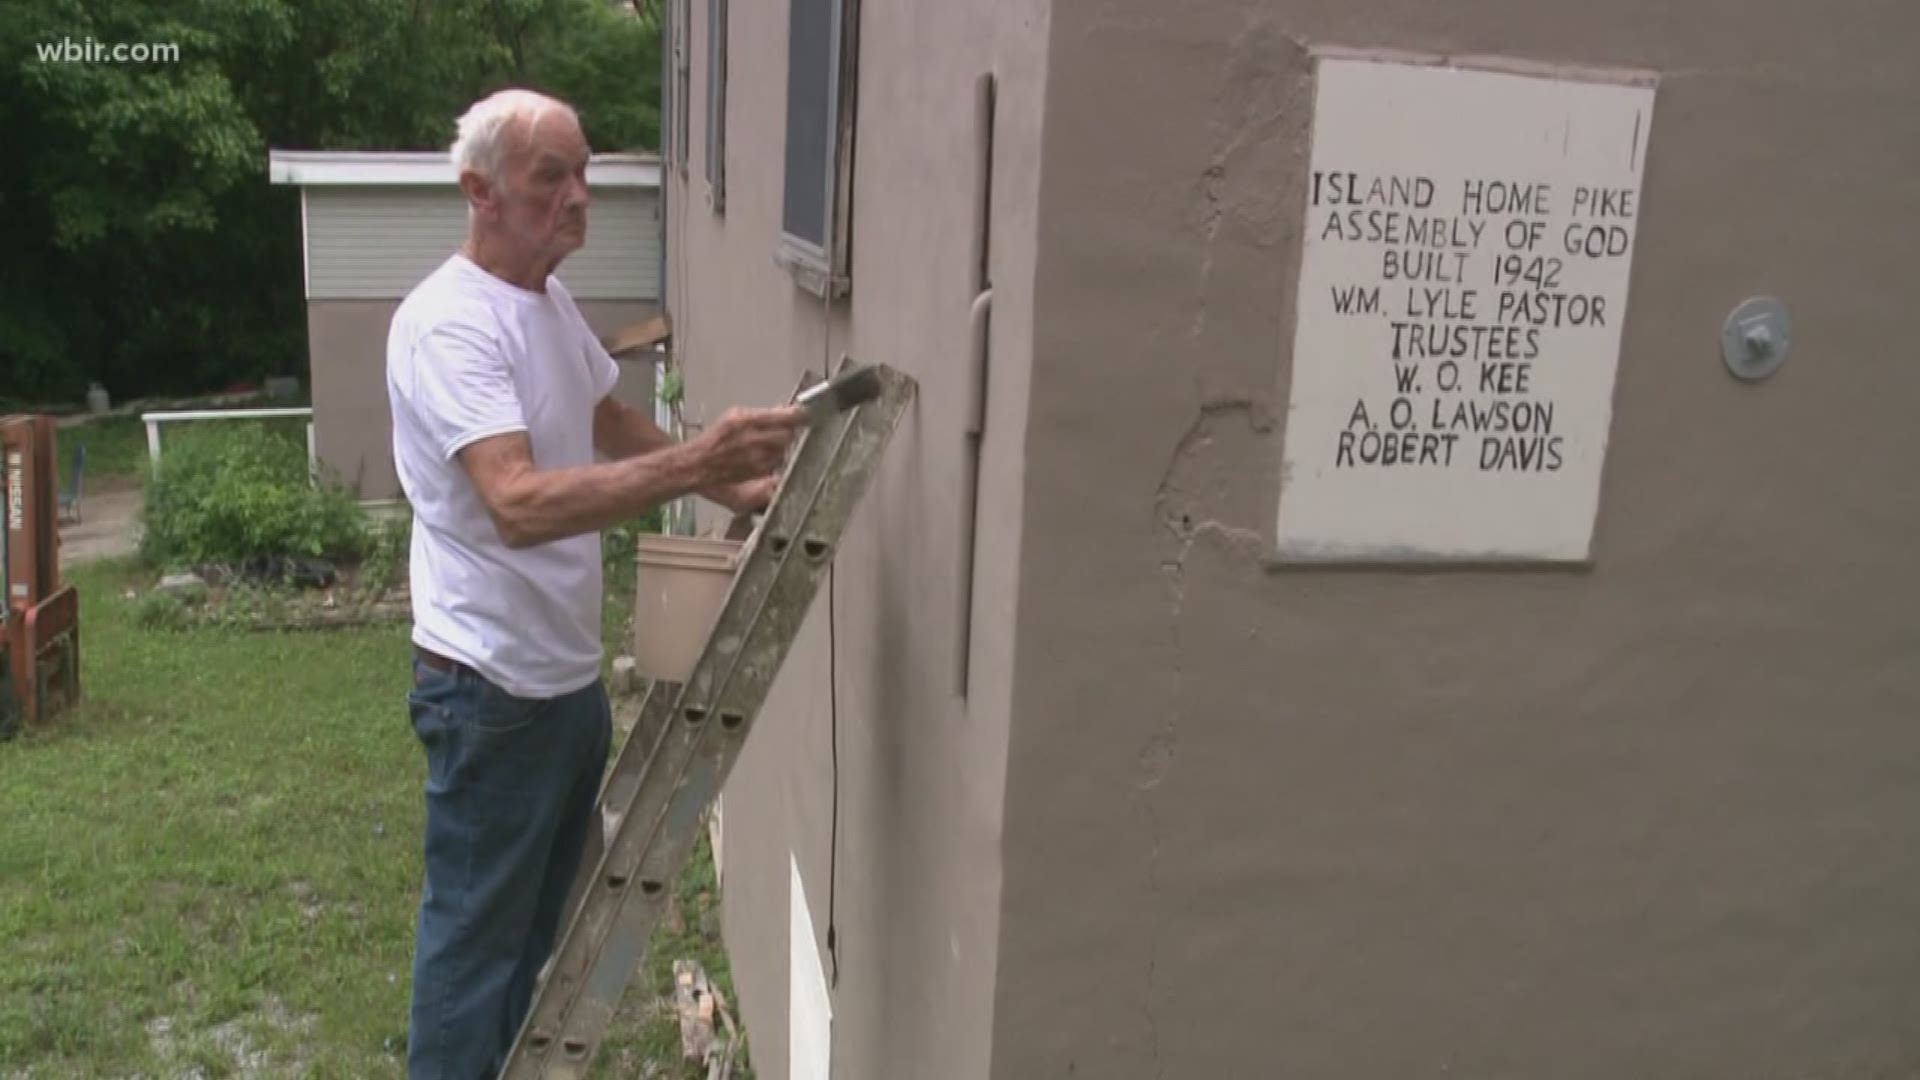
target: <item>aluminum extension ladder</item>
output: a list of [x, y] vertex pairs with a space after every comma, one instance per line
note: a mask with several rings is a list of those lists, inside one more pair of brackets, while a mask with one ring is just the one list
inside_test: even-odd
[[718, 618], [685, 684], [655, 682], [602, 790], [599, 818], [618, 823], [573, 912], [500, 1075], [502, 1080], [582, 1080], [633, 975], [645, 963], [648, 940], [693, 849], [706, 811], [725, 783], [838, 547], [843, 532], [916, 388], [912, 379], [884, 365], [873, 366], [882, 383], [879, 397], [805, 429], [774, 497], [745, 549]]

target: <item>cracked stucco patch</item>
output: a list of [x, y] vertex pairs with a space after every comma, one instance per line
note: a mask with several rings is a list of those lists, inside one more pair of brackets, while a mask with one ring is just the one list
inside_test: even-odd
[[1257, 564], [1262, 559], [1265, 541], [1260, 531], [1245, 524], [1259, 508], [1258, 487], [1270, 448], [1273, 420], [1259, 401], [1249, 398], [1229, 398], [1203, 404], [1170, 456], [1155, 493], [1155, 513], [1166, 536], [1175, 545], [1162, 562], [1182, 572], [1195, 544], [1216, 544], [1231, 560]]

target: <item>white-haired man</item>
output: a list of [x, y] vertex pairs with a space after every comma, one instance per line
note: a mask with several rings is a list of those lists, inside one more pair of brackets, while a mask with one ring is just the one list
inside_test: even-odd
[[551, 951], [584, 848], [610, 743], [610, 711], [599, 673], [602, 575], [599, 529], [691, 492], [740, 512], [759, 508], [771, 497], [775, 471], [804, 416], [797, 407], [730, 411], [699, 437], [680, 444], [611, 396], [618, 370], [552, 271], [585, 241], [589, 148], [573, 110], [547, 96], [513, 89], [480, 100], [460, 120], [452, 152], [470, 211], [467, 242], [411, 292], [393, 317], [386, 349], [397, 473], [415, 513], [411, 549], [414, 659], [409, 714], [427, 757], [424, 895], [419, 908], [409, 1025], [408, 1071], [413, 1080], [474, 1080], [495, 1075], [528, 1009], [535, 978]]

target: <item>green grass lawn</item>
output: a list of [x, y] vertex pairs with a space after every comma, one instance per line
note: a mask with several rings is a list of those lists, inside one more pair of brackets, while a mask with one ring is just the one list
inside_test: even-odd
[[[263, 1076], [366, 1078], [401, 1076], [413, 922], [419, 887], [424, 761], [406, 718], [407, 638], [402, 625], [299, 635], [234, 630], [142, 631], [133, 625], [128, 567], [108, 563], [73, 573], [82, 594], [85, 704], [55, 723], [0, 748], [0, 1077]], [[685, 931], [657, 936], [647, 978], [629, 992], [623, 1016], [600, 1056], [600, 1076], [632, 1076], [654, 1060], [663, 1079], [698, 1075], [675, 1061], [678, 1029], [654, 1002], [669, 989], [672, 959], [697, 956], [730, 993], [724, 954], [701, 926], [716, 901], [710, 862], [696, 861], [681, 884]]]

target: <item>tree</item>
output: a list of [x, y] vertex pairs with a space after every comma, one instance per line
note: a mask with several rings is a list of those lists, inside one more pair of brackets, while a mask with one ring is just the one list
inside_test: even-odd
[[[453, 119], [469, 101], [507, 84], [543, 88], [576, 103], [591, 142], [599, 149], [634, 149], [658, 145], [658, 29], [652, 17], [597, 0], [6, 0], [0, 9], [0, 119], [12, 154], [0, 185], [0, 399], [75, 400], [97, 378], [118, 396], [196, 392], [267, 374], [299, 372], [306, 361], [296, 193], [267, 183], [266, 149], [439, 149], [451, 143]], [[38, 46], [87, 41], [178, 44], [178, 62], [65, 63], [42, 60]]]

